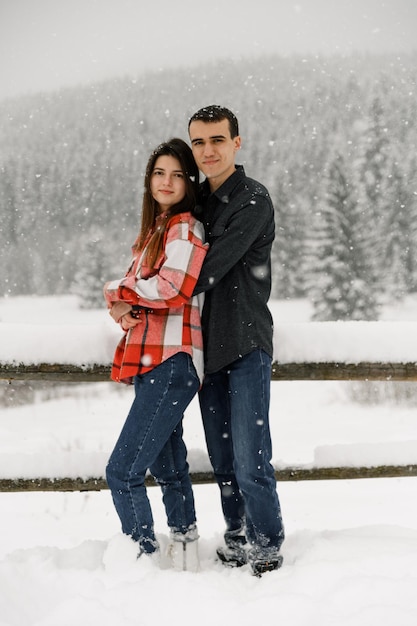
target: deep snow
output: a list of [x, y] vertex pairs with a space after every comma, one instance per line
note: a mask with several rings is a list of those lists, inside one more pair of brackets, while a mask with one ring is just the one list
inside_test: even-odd
[[[108, 491], [79, 494], [50, 493], [0, 494], [1, 510], [0, 557], [0, 626], [88, 626], [92, 625], [145, 626], [165, 623], [184, 625], [283, 623], [293, 626], [414, 626], [417, 619], [417, 535], [416, 478], [288, 483], [278, 484], [287, 535], [283, 550], [284, 568], [255, 580], [246, 568], [229, 571], [214, 561], [215, 546], [221, 543], [223, 528], [217, 489], [214, 485], [195, 486], [200, 542], [201, 571], [197, 574], [179, 573], [136, 557], [135, 546], [119, 533], [119, 523]], [[415, 403], [357, 404], [351, 398], [351, 384], [327, 382], [273, 382], [271, 416], [275, 466], [415, 462], [417, 434]], [[69, 397], [1, 410], [0, 433], [0, 476], [100, 475], [130, 403], [132, 390], [112, 383], [76, 385]], [[27, 331], [28, 324], [39, 327], [24, 357], [30, 360], [61, 345], [61, 357], [73, 350], [74, 336], [92, 339], [77, 345], [77, 353], [107, 359], [117, 339], [117, 327], [110, 324], [104, 312], [80, 312], [73, 298], [0, 299], [0, 360], [9, 360], [14, 343], [19, 348], [12, 330]], [[316, 334], [306, 322], [309, 312], [307, 303], [272, 303], [274, 319], [291, 340], [288, 356], [312, 347]], [[395, 346], [385, 334], [385, 354], [402, 359], [399, 342], [415, 360], [410, 334], [417, 307], [411, 298], [400, 309], [385, 309], [383, 328], [396, 334]], [[197, 405], [194, 401], [185, 418], [185, 433], [192, 469], [208, 469]], [[159, 488], [149, 488], [157, 532], [164, 546], [168, 536]], [[331, 350], [345, 350], [346, 359], [356, 359], [348, 327], [338, 325], [337, 332], [348, 331], [340, 340], [332, 339]], [[380, 349], [381, 337], [357, 328], [363, 344]], [[327, 350], [322, 338], [314, 347], [319, 357]], [[292, 331], [286, 324], [305, 329], [301, 334]], [[97, 347], [94, 342], [104, 336], [108, 338]], [[401, 320], [391, 330], [391, 320]]]

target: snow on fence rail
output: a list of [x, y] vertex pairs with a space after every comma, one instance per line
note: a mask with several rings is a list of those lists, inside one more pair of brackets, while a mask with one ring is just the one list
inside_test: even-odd
[[[370, 362], [349, 363], [341, 362], [294, 362], [282, 363], [275, 361], [272, 368], [271, 381], [328, 381], [332, 380], [339, 381], [406, 381], [410, 382], [417, 381], [417, 362], [400, 363]], [[93, 382], [108, 381], [110, 376], [110, 365], [94, 364], [77, 365], [65, 363], [0, 363], [0, 380], [30, 380], [64, 382]]]
[[[272, 370], [272, 381], [330, 381], [417, 381], [417, 324], [413, 322], [337, 322], [333, 323], [300, 323], [275, 325], [274, 350], [277, 357]], [[110, 333], [107, 326], [35, 326], [0, 324], [0, 380], [30, 380], [64, 382], [96, 382], [109, 380], [110, 362], [115, 342], [114, 330]], [[417, 462], [401, 465], [380, 465], [368, 467], [318, 467], [314, 468], [292, 467], [276, 469], [277, 480], [309, 480], [409, 476], [417, 476]], [[31, 479], [0, 479], [0, 491], [76, 491], [99, 490], [107, 488], [104, 477], [52, 479], [38, 477]], [[214, 482], [211, 472], [194, 472], [191, 477], [194, 483]], [[150, 476], [147, 484], [155, 484]], [[19, 337], [18, 343], [13, 339]]]

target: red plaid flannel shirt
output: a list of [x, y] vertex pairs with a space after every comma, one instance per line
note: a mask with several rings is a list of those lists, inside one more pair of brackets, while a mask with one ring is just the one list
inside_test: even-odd
[[125, 334], [117, 346], [112, 369], [111, 378], [117, 382], [132, 383], [134, 376], [149, 371], [178, 352], [185, 352], [191, 355], [201, 381], [203, 376], [203, 344], [201, 326], [202, 295], [191, 296], [207, 251], [207, 246], [204, 242], [204, 227], [189, 213], [181, 213], [170, 218], [165, 233], [163, 254], [156, 265], [158, 269], [151, 272], [142, 262], [146, 247], [137, 253], [125, 277], [107, 284], [104, 294], [109, 307], [115, 302], [120, 300], [139, 307], [139, 323]]

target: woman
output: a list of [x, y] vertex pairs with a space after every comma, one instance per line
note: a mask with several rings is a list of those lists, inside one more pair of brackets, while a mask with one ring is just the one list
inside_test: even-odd
[[139, 554], [152, 554], [160, 550], [154, 531], [153, 517], [144, 482], [148, 468], [162, 489], [171, 540], [171, 552], [176, 568], [198, 569], [196, 516], [183, 436], [182, 420], [184, 411], [201, 385], [203, 368], [202, 340], [200, 316], [203, 301], [192, 295], [207, 249], [204, 243], [203, 225], [190, 214], [195, 205], [199, 174], [190, 147], [180, 139], [175, 138], [162, 144], [152, 153], [146, 169], [140, 233], [133, 247], [133, 260], [124, 278], [106, 283], [104, 293], [111, 315], [126, 333], [116, 348], [111, 377], [115, 381], [134, 384], [135, 398], [121, 433], [106, 468], [106, 477], [124, 532], [139, 544]]

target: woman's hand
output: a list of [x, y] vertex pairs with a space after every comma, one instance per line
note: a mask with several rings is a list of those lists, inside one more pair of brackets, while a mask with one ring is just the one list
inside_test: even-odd
[[122, 301], [115, 301], [112, 305], [109, 312], [114, 321], [118, 323], [120, 322], [122, 317], [131, 311], [132, 308], [130, 304]]
[[138, 324], [141, 323], [141, 320], [137, 318], [132, 317], [131, 313], [130, 312], [124, 315], [123, 315], [120, 321], [121, 328], [125, 331], [126, 331], [134, 327]]
[[123, 301], [117, 301], [112, 304], [109, 313], [114, 320], [121, 325], [121, 328], [126, 331], [136, 326], [141, 320], [131, 315], [132, 306]]

